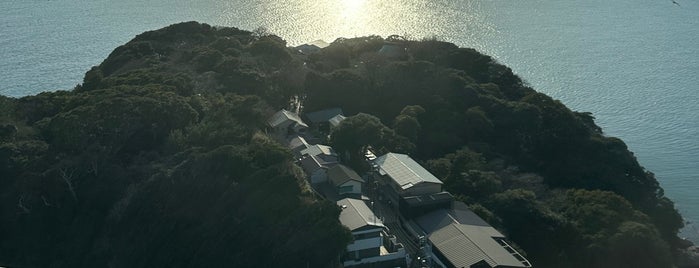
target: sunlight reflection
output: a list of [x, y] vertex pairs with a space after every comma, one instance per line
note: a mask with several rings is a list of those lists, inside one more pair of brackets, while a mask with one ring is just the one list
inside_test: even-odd
[[350, 18], [355, 17], [361, 12], [366, 1], [364, 0], [339, 0], [340, 2], [340, 6], [342, 13], [346, 18]]
[[371, 30], [368, 27], [368, 20], [370, 19], [368, 15], [369, 11], [367, 9], [366, 0], [338, 0], [335, 6], [338, 12], [335, 14], [339, 14], [335, 18], [335, 25], [332, 26], [341, 32], [350, 33], [354, 35], [360, 35]]

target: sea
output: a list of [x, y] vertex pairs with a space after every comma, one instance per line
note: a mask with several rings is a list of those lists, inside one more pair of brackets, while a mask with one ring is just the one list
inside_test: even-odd
[[511, 68], [535, 89], [561, 101], [573, 110], [591, 112], [607, 135], [622, 138], [644, 167], [656, 175], [667, 196], [673, 200], [687, 222], [680, 235], [699, 243], [699, 0], [689, 0], [450, 0], [167, 0], [0, 0], [0, 94], [15, 97], [37, 94], [44, 91], [69, 90], [81, 82], [85, 72], [102, 61], [115, 48], [142, 32], [157, 29], [178, 22], [195, 20], [217, 26], [231, 26], [249, 30], [262, 29], [280, 36], [293, 46], [321, 39], [330, 42], [339, 37], [380, 36], [399, 35], [412, 39], [434, 38], [477, 49]]

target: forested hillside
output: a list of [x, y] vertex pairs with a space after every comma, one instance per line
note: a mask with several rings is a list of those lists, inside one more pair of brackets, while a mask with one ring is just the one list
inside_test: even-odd
[[2, 98], [2, 144], [0, 148], [1, 208], [0, 223], [0, 265], [12, 267], [253, 267], [317, 267], [334, 261], [350, 238], [337, 219], [340, 211], [334, 204], [317, 200], [309, 191], [301, 172], [292, 162], [288, 151], [264, 134], [264, 121], [286, 94], [278, 82], [279, 70], [297, 64], [278, 38], [253, 36], [248, 32], [228, 28], [219, 30], [197, 23], [184, 23], [140, 35], [127, 44], [116, 49], [103, 63], [86, 74], [85, 83], [70, 92], [44, 93], [19, 99]]
[[188, 22], [141, 34], [113, 51], [104, 62], [86, 73], [84, 82], [71, 91], [50, 92], [18, 99], [0, 98], [0, 265], [23, 267], [223, 267], [317, 267], [333, 263], [351, 237], [338, 221], [339, 209], [332, 203], [319, 200], [309, 191], [302, 172], [293, 164], [289, 151], [265, 134], [265, 119], [278, 109], [285, 107], [292, 96], [303, 95], [306, 112], [340, 106], [350, 117], [334, 130], [329, 142], [358, 169], [367, 168], [360, 160], [364, 147], [410, 154], [445, 183], [445, 188], [502, 231], [524, 251], [536, 267], [671, 267], [679, 248], [687, 246], [676, 235], [683, 222], [652, 173], [642, 168], [622, 140], [604, 135], [591, 114], [571, 111], [559, 102], [526, 86], [511, 70], [477, 51], [434, 40], [412, 41], [395, 36], [340, 39], [316, 53], [305, 56], [292, 49], [278, 36]]

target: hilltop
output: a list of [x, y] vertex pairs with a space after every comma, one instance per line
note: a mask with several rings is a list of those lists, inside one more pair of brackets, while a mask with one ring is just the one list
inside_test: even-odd
[[329, 141], [358, 170], [369, 168], [359, 160], [367, 144], [381, 152], [392, 151], [411, 155], [443, 181], [446, 189], [514, 241], [537, 267], [673, 267], [687, 243], [676, 236], [684, 222], [650, 171], [643, 169], [621, 139], [606, 136], [589, 113], [571, 111], [560, 102], [532, 89], [509, 69], [475, 50], [436, 40], [409, 41], [398, 36], [338, 39], [325, 48], [307, 54], [288, 46], [282, 38], [269, 34], [188, 22], [141, 34], [113, 51], [103, 62], [86, 73], [83, 83], [71, 91], [47, 92], [17, 99], [0, 97], [0, 226], [0, 265], [23, 267], [199, 267], [222, 266], [251, 267], [320, 267], [333, 263], [351, 237], [338, 221], [339, 207], [315, 197], [288, 150], [266, 134], [266, 119], [296, 96], [304, 96], [304, 109], [308, 111], [340, 107], [350, 116], [333, 133]]

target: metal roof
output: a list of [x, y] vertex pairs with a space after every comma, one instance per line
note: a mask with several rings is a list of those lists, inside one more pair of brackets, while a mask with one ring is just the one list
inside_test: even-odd
[[300, 160], [300, 163], [305, 172], [309, 175], [321, 168], [328, 168], [338, 163], [336, 162], [328, 162], [321, 158], [317, 156], [306, 156]]
[[379, 173], [382, 175], [387, 175], [404, 190], [423, 182], [442, 184], [442, 182], [407, 155], [394, 153], [389, 153], [377, 158], [374, 162], [379, 168]]
[[[415, 222], [423, 229], [434, 248], [440, 252], [454, 267], [468, 267], [483, 260], [493, 267], [503, 266], [512, 267], [530, 267], [529, 263], [517, 253], [511, 253], [497, 240], [504, 240], [504, 236], [474, 213], [467, 209], [447, 210], [441, 209], [417, 218]], [[519, 256], [523, 261], [518, 260], [515, 255]]]
[[326, 145], [316, 144], [317, 145], [312, 145], [307, 147], [307, 148], [300, 151], [300, 154], [303, 155], [317, 156], [318, 155], [336, 155], [332, 147]]
[[442, 192], [429, 194], [425, 195], [413, 196], [403, 197], [406, 203], [412, 206], [418, 205], [422, 205], [439, 203], [451, 201], [453, 200], [453, 196], [449, 192], [443, 191]]
[[293, 121], [298, 124], [305, 127], [308, 127], [296, 113], [291, 112], [284, 109], [282, 109], [276, 113], [268, 119], [268, 124], [273, 127], [277, 127], [278, 126], [284, 122], [289, 120]]
[[350, 180], [358, 181], [364, 184], [364, 181], [355, 171], [348, 167], [342, 164], [338, 164], [328, 170], [328, 178], [335, 186], [339, 186]]
[[307, 113], [305, 113], [305, 115], [309, 120], [310, 122], [315, 124], [323, 122], [327, 122], [332, 118], [338, 115], [343, 115], [343, 112], [341, 108], [328, 108], [330, 109], [326, 109], [318, 111]]
[[310, 146], [303, 137], [299, 136], [295, 136], [288, 140], [288, 147], [296, 157], [303, 155], [299, 152], [306, 149]]
[[385, 228], [383, 222], [378, 218], [376, 216], [363, 201], [356, 199], [347, 198], [337, 201], [337, 205], [342, 208], [339, 218], [341, 223], [352, 231], [359, 229], [366, 226], [373, 226]]

